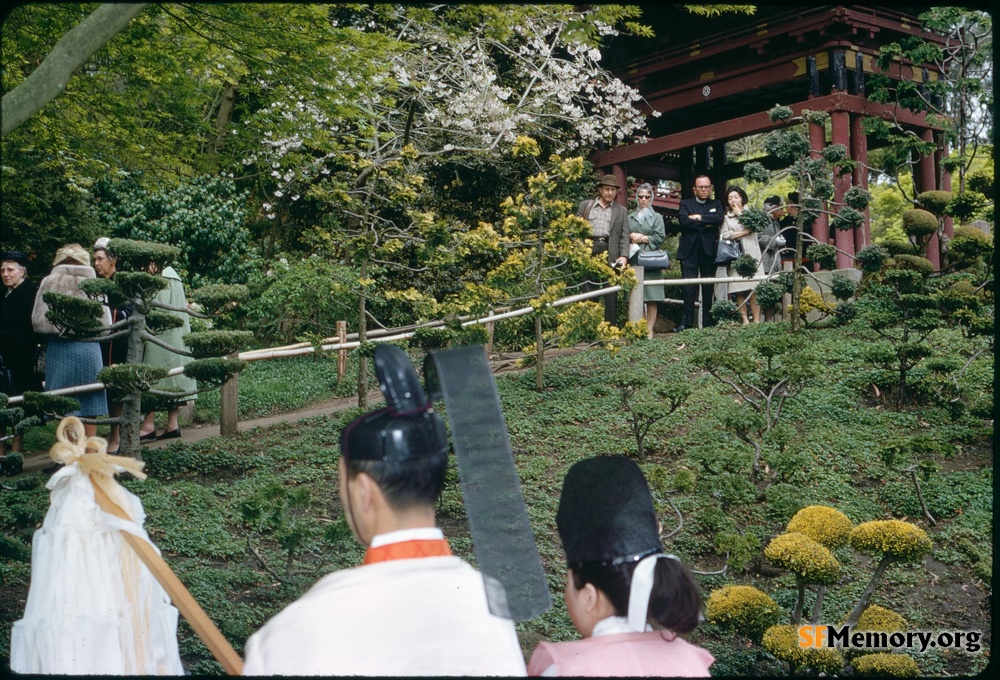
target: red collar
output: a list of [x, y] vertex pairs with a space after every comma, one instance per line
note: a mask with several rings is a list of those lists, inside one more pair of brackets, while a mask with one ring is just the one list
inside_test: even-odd
[[371, 564], [395, 560], [429, 557], [452, 556], [448, 541], [444, 539], [432, 539], [428, 540], [411, 540], [392, 543], [374, 548], [368, 547], [363, 564]]

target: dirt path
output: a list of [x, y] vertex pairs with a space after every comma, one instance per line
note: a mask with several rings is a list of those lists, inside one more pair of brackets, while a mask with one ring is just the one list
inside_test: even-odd
[[[258, 427], [267, 427], [280, 423], [299, 420], [315, 416], [339, 412], [355, 406], [357, 402], [356, 396], [352, 396], [315, 403], [297, 410], [261, 418], [239, 422], [238, 428], [241, 432]], [[180, 441], [193, 442], [220, 434], [220, 426], [216, 424], [199, 424], [182, 427]], [[519, 367], [516, 362], [525, 355], [519, 353], [496, 354], [491, 357], [494, 373], [528, 370]], [[23, 472], [43, 469], [53, 463], [47, 452], [31, 452], [25, 454]], [[589, 345], [583, 344], [576, 347], [546, 350], [546, 358], [576, 353], [585, 350]], [[374, 408], [383, 400], [379, 391], [373, 391], [368, 398], [370, 407]], [[158, 449], [177, 439], [154, 441], [143, 445], [147, 448]]]
[[[300, 409], [266, 417], [239, 422], [238, 427], [241, 432], [258, 427], [267, 427], [280, 423], [299, 420], [315, 416], [339, 412], [357, 405], [357, 397], [352, 397], [336, 399], [315, 403]], [[193, 442], [220, 434], [220, 426], [216, 424], [199, 424], [182, 427], [180, 441]], [[35, 452], [24, 456], [24, 472], [46, 468], [52, 462], [47, 452]], [[162, 441], [155, 441], [142, 445], [146, 448], [158, 449], [178, 440], [173, 439]], [[369, 404], [375, 407], [381, 400], [381, 394], [376, 391], [369, 394]]]

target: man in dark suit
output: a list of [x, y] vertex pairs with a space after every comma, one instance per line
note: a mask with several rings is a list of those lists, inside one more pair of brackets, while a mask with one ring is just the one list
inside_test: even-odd
[[[699, 175], [694, 182], [694, 198], [680, 200], [679, 219], [681, 232], [677, 256], [681, 263], [682, 278], [713, 277], [717, 268], [714, 262], [719, 238], [719, 226], [723, 223], [726, 210], [721, 202], [710, 198], [712, 187], [711, 181], [706, 175]], [[683, 285], [683, 313], [682, 324], [673, 330], [677, 333], [695, 325], [694, 306], [698, 291], [698, 284]], [[711, 310], [714, 288], [713, 284], [701, 284], [702, 310], [702, 325], [706, 327], [713, 325]]]
[[[581, 202], [578, 208], [577, 215], [586, 219], [591, 224], [592, 254], [606, 253], [609, 266], [617, 268], [624, 267], [627, 263], [629, 245], [628, 212], [626, 208], [615, 201], [620, 188], [619, 182], [614, 175], [609, 174], [602, 177], [597, 185], [598, 197]], [[615, 295], [603, 295], [605, 306], [605, 320], [612, 324], [616, 321], [617, 300]]]

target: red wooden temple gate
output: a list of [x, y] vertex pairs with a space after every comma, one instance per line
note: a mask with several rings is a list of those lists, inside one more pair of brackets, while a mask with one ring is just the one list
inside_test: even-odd
[[[649, 117], [649, 138], [626, 146], [596, 152], [591, 159], [602, 173], [612, 173], [625, 185], [627, 175], [660, 187], [653, 205], [668, 214], [676, 212], [680, 198], [690, 194], [695, 175], [708, 174], [720, 194], [728, 181], [742, 176], [743, 163], [727, 163], [725, 143], [779, 127], [770, 121], [766, 111], [777, 104], [788, 106], [797, 114], [805, 109], [829, 112], [829, 127], [810, 124], [810, 142], [815, 155], [827, 144], [845, 144], [852, 159], [866, 165], [870, 142], [863, 130], [863, 119], [869, 116], [893, 116], [906, 129], [938, 145], [938, 153], [920, 158], [915, 174], [918, 190], [950, 189], [950, 176], [940, 171], [940, 159], [946, 151], [941, 131], [926, 120], [925, 116], [866, 99], [865, 76], [874, 72], [879, 47], [908, 36], [936, 39], [921, 29], [915, 14], [886, 7], [846, 6], [758, 7], [756, 14], [700, 18], [666, 4], [662, 9], [648, 9], [644, 20], [655, 28], [656, 39], [620, 38], [608, 51], [606, 65], [622, 79], [639, 90], [652, 109], [662, 112], [661, 118]], [[869, 222], [851, 231], [831, 231], [824, 215], [813, 226], [813, 236], [838, 246], [837, 268], [853, 267], [851, 255], [872, 242]], [[901, 63], [890, 68], [889, 77], [931, 81], [939, 76], [932, 66]], [[867, 189], [868, 171], [863, 167], [856, 168], [852, 182]], [[845, 178], [836, 184], [835, 200], [840, 200], [851, 182]], [[939, 267], [936, 235], [927, 255]], [[768, 167], [769, 159], [756, 159]]]

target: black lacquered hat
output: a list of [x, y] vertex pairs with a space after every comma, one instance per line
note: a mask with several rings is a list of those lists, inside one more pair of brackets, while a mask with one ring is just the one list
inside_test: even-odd
[[447, 454], [448, 446], [443, 420], [434, 410], [406, 354], [396, 346], [381, 344], [375, 350], [374, 363], [381, 390], [386, 400], [387, 407], [361, 415], [345, 429], [341, 437], [341, 452], [345, 458], [359, 460], [401, 461]]
[[635, 461], [620, 457], [596, 457], [575, 463], [565, 477], [556, 520], [568, 563], [593, 562], [603, 564], [619, 564], [640, 560], [645, 556], [663, 552], [653, 502], [645, 478]]

